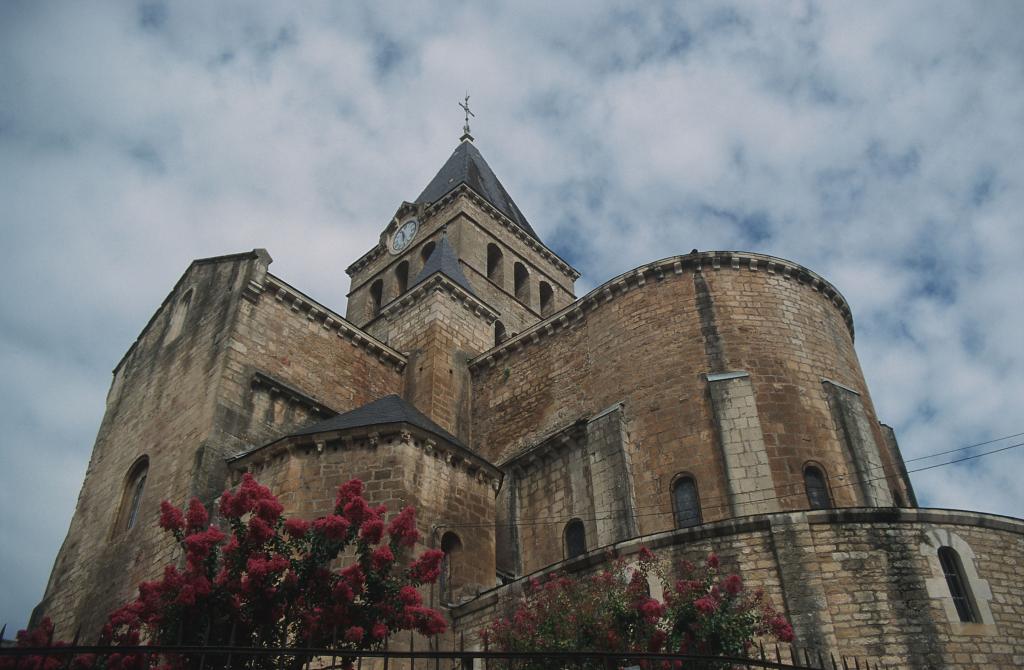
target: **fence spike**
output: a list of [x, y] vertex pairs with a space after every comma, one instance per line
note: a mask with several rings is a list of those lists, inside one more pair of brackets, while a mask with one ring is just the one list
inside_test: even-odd
[[808, 648], [804, 648], [803, 652], [804, 656], [804, 661], [807, 666], [813, 666], [813, 662], [810, 655]]
[[855, 665], [856, 670], [860, 670], [859, 659], [856, 657], [854, 657]]
[[775, 647], [776, 662], [780, 664], [782, 663], [781, 652], [779, 645], [776, 642]]
[[[208, 616], [202, 642], [202, 646], [205, 647], [209, 645], [209, 641], [212, 624], [212, 617]], [[205, 663], [205, 651], [201, 653], [199, 670], [203, 670]], [[182, 628], [179, 624], [179, 646], [181, 642], [181, 632]]]
[[7, 625], [5, 622], [0, 629], [0, 642], [4, 641], [4, 637], [6, 630]]
[[831, 660], [832, 670], [838, 670], [835, 657], [834, 658], [834, 654], [830, 649], [830, 658]]
[[336, 655], [337, 641], [337, 624], [335, 623], [332, 628], [332, 652], [331, 663], [332, 669], [336, 664]]
[[[414, 653], [414, 631], [410, 629], [409, 636], [409, 649], [410, 653]], [[410, 659], [410, 670], [415, 670], [415, 657], [411, 656]]]

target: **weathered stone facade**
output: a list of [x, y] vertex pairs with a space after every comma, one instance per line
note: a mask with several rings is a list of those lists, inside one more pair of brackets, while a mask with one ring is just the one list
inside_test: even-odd
[[[94, 631], [105, 612], [132, 594], [133, 585], [179, 558], [155, 524], [158, 502], [197, 496], [208, 503], [249, 470], [279, 494], [289, 513], [314, 518], [330, 509], [337, 484], [359, 476], [374, 503], [417, 506], [423, 547], [448, 551], [446, 581], [428, 595], [469, 639], [526, 577], [552, 569], [587, 570], [646, 545], [668, 560], [699, 559], [712, 548], [752, 586], [761, 586], [792, 620], [800, 643], [824, 653], [867, 656], [899, 667], [1013, 667], [1024, 664], [1024, 521], [979, 514], [919, 509], [894, 434], [877, 417], [854, 350], [852, 314], [841, 294], [822, 277], [789, 261], [747, 252], [696, 252], [652, 262], [609, 280], [578, 300], [572, 290], [578, 273], [542, 243], [471, 143], [464, 141], [417, 201], [402, 203], [375, 247], [349, 266], [351, 285], [345, 318], [268, 273], [270, 258], [263, 250], [193, 262], [118, 366], [76, 512], [36, 616], [50, 614], [62, 634]], [[955, 555], [968, 596], [958, 611], [939, 557], [940, 548]]]

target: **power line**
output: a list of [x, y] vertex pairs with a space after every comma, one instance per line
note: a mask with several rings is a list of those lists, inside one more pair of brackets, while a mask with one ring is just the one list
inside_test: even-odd
[[992, 439], [974, 444], [945, 451], [938, 452], [909, 459], [905, 459], [904, 463], [909, 463], [936, 457], [970, 449], [1017, 437], [1024, 435], [1024, 431], [1014, 434]]

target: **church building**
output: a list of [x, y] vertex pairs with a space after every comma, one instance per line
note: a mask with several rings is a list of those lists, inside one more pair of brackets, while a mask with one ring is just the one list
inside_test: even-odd
[[61, 637], [97, 630], [107, 613], [134, 595], [135, 586], [181, 557], [156, 522], [160, 500], [182, 503], [194, 495], [210, 506], [247, 471], [276, 492], [289, 515], [313, 518], [329, 512], [338, 483], [360, 477], [373, 504], [416, 507], [423, 544], [446, 552], [445, 572], [428, 597], [469, 640], [523, 580], [553, 570], [586, 571], [646, 546], [667, 561], [700, 560], [712, 550], [751, 587], [761, 587], [793, 624], [798, 644], [828, 654], [869, 657], [889, 666], [912, 668], [1018, 667], [1024, 659], [1024, 521], [985, 513], [919, 508], [893, 431], [878, 418], [854, 349], [854, 318], [841, 292], [816, 272], [784, 259], [746, 251], [694, 251], [655, 260], [610, 279], [580, 298], [574, 290], [579, 273], [543, 241], [485, 160], [467, 129], [454, 151], [418, 197], [401, 203], [373, 246], [347, 268], [351, 289], [342, 315], [270, 272], [271, 256], [264, 249], [192, 261], [114, 370], [106, 407], [70, 528], [34, 617], [51, 616]]

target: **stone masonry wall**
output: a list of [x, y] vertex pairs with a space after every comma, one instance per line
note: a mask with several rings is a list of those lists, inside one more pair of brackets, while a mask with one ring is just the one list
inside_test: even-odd
[[[401, 394], [404, 387], [403, 368], [392, 359], [364, 346], [356, 338], [344, 336], [341, 330], [326, 326], [323, 311], [313, 312], [289, 293], [276, 291], [269, 283], [267, 289], [255, 299], [242, 301], [238, 322], [229, 343], [224, 377], [218, 395], [217, 432], [219, 459], [256, 447], [284, 434], [286, 430], [327, 418], [328, 414], [311, 410], [315, 404], [343, 413], [390, 394]], [[268, 416], [265, 384], [253, 384], [254, 376], [261, 373], [281, 382], [315, 403], [299, 402], [299, 396], [282, 393], [283, 401]], [[222, 488], [226, 472], [222, 471], [215, 479]]]
[[[286, 515], [312, 519], [331, 512], [338, 486], [354, 477], [364, 481], [366, 499], [374, 505], [385, 504], [392, 515], [411, 504], [416, 510], [418, 526], [422, 539], [410, 555], [417, 555], [428, 548], [439, 548], [442, 535], [447, 531], [457, 533], [464, 549], [452, 558], [453, 594], [456, 598], [468, 597], [494, 585], [494, 487], [463, 464], [446, 457], [446, 452], [431, 445], [430, 438], [382, 429], [379, 436], [354, 436], [347, 440], [335, 439], [320, 443], [300, 441], [280, 449], [270, 447], [232, 463], [236, 473], [246, 469], [276, 494], [284, 506]], [[436, 586], [426, 594], [434, 605], [441, 604]]]
[[[104, 415], [68, 534], [58, 555], [44, 598], [33, 618], [48, 614], [54, 621], [57, 635], [68, 640], [80, 627], [84, 640], [96, 633], [110, 611], [135, 595], [138, 582], [155, 576], [162, 566], [176, 559], [176, 549], [157, 525], [159, 502], [164, 499], [183, 502], [196, 493], [206, 443], [210, 437], [216, 394], [223, 367], [227, 343], [244, 285], [270, 261], [265, 251], [193, 262], [117, 368]], [[123, 509], [132, 497], [125, 492], [129, 470], [142, 456], [149, 459], [148, 473], [139, 506], [138, 518], [131, 529], [125, 529]]]
[[528, 448], [543, 436], [578, 417], [591, 415], [616, 402], [622, 402], [631, 421], [631, 456], [640, 531], [646, 534], [673, 528], [670, 488], [673, 478], [684, 471], [695, 477], [705, 522], [730, 517], [730, 494], [707, 372], [747, 371], [774, 491], [747, 490], [743, 493], [775, 499], [781, 510], [807, 508], [802, 469], [811, 460], [824, 469], [836, 506], [861, 505], [857, 468], [849, 461], [831, 412], [822, 379], [835, 380], [859, 392], [890, 482], [899, 488], [903, 484], [879, 429], [844, 315], [828, 294], [795, 277], [795, 271], [766, 270], [767, 262], [757, 255], [731, 262], [711, 253], [665, 260], [614, 279], [579, 301], [579, 309], [544, 322], [474, 362], [474, 446], [487, 458], [498, 462]]
[[[763, 588], [770, 601], [792, 621], [800, 645], [827, 655], [854, 656], [890, 667], [917, 669], [1018, 668], [1024, 663], [1024, 580], [1018, 567], [1024, 551], [1024, 520], [967, 512], [904, 509], [900, 510], [827, 510], [751, 517], [644, 537], [615, 547], [617, 554], [628, 557], [645, 545], [674, 568], [683, 559], [699, 564], [713, 550], [720, 558], [722, 571], [739, 573], [748, 589]], [[978, 575], [972, 586], [976, 595], [990, 587], [991, 624], [964, 624], [951, 620], [945, 604], [950, 594], [934, 558], [937, 548], [924, 542], [927, 537], [956, 537], [962, 559], [970, 549], [969, 568]], [[478, 644], [476, 632], [506, 609], [524, 581], [548, 571], [564, 570], [583, 574], [603, 567], [606, 559], [600, 551], [559, 564], [483, 595], [452, 612], [458, 629], [466, 634], [467, 645]], [[786, 573], [795, 557], [776, 550], [787, 545], [804, 556], [796, 562], [813, 567], [799, 582]]]

